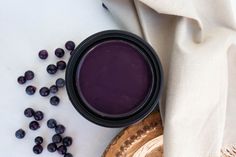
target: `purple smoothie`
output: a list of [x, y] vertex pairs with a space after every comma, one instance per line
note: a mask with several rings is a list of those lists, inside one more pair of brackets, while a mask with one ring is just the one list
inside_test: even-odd
[[112, 115], [117, 115], [126, 114], [134, 111], [142, 105], [148, 95], [151, 88], [152, 82], [152, 74], [151, 69], [148, 63], [143, 55], [139, 51], [136, 47], [129, 43], [121, 40], [113, 40], [109, 41], [105, 41], [95, 46], [89, 50], [83, 58], [79, 65], [77, 69], [76, 78], [76, 85], [78, 92], [87, 106], [96, 112]]

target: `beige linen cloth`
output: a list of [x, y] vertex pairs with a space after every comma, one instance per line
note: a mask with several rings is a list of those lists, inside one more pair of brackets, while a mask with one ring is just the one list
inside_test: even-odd
[[236, 156], [236, 144], [236, 42], [236, 0], [104, 0], [112, 15], [116, 22], [125, 30], [132, 32], [141, 36], [153, 46], [160, 58], [164, 68], [165, 78], [165, 87], [160, 107], [164, 125], [164, 157], [216, 157], [221, 156], [221, 151], [228, 156]]

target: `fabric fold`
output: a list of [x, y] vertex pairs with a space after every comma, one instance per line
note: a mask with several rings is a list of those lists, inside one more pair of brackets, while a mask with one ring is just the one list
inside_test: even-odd
[[233, 120], [236, 116], [231, 109], [236, 109], [236, 84], [232, 81], [236, 79], [236, 73], [234, 69], [236, 68], [236, 46], [235, 48], [236, 40], [236, 2], [232, 0], [220, 1], [222, 0], [179, 0], [175, 1], [145, 0], [131, 0], [127, 1], [121, 0], [104, 0], [105, 4], [107, 4], [112, 14], [119, 18], [122, 23], [124, 29], [140, 35], [152, 45], [156, 51], [163, 65], [165, 82], [165, 87], [160, 106], [161, 113], [164, 126], [164, 157], [216, 157], [220, 156], [222, 147], [226, 146], [236, 144], [236, 135], [234, 135], [232, 130], [236, 131], [236, 125]]

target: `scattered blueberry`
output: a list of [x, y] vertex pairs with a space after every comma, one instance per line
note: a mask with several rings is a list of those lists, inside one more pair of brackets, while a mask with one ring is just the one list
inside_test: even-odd
[[55, 54], [58, 58], [62, 58], [63, 57], [65, 52], [64, 51], [62, 48], [58, 48], [55, 50]]
[[52, 85], [50, 88], [50, 92], [54, 94], [58, 92], [58, 87], [56, 85]]
[[25, 131], [22, 129], [20, 129], [16, 131], [15, 134], [16, 138], [21, 139], [25, 137]]
[[26, 80], [32, 80], [34, 77], [34, 72], [30, 70], [29, 70], [25, 72], [24, 76]]
[[24, 114], [25, 116], [30, 118], [31, 117], [34, 115], [34, 110], [31, 108], [26, 108], [24, 112]]
[[42, 50], [40, 51], [39, 51], [38, 55], [40, 59], [44, 59], [42, 60], [47, 59], [48, 55], [48, 54], [47, 50]]
[[55, 132], [58, 134], [63, 134], [65, 131], [65, 127], [62, 125], [57, 125], [55, 129]]
[[35, 93], [36, 89], [37, 88], [31, 85], [30, 85], [28, 86], [27, 86], [25, 90], [28, 95], [33, 95]]
[[35, 143], [38, 144], [42, 144], [43, 142], [43, 138], [40, 136], [39, 136], [35, 138]]
[[63, 156], [66, 157], [72, 157], [74, 156], [70, 153], [67, 153]]
[[29, 128], [32, 130], [36, 130], [40, 128], [40, 126], [38, 122], [36, 121], [32, 121], [31, 123], [30, 121]]
[[55, 74], [57, 71], [57, 66], [53, 64], [51, 64], [47, 66], [47, 72], [50, 74]]
[[50, 104], [56, 106], [60, 103], [60, 101], [59, 97], [55, 96], [54, 96], [50, 98]]
[[65, 80], [61, 78], [59, 78], [55, 81], [57, 82], [55, 83], [58, 88], [61, 88], [65, 86]]
[[68, 146], [67, 147], [72, 145], [72, 138], [67, 136], [68, 137], [63, 138], [63, 141], [62, 142], [64, 146]]
[[52, 128], [51, 129], [56, 127], [57, 125], [57, 123], [55, 119], [49, 119], [47, 122], [47, 124], [48, 128]]
[[53, 135], [52, 139], [53, 143], [60, 143], [62, 140], [62, 138], [60, 134], [57, 134]]
[[67, 147], [63, 145], [59, 146], [57, 150], [59, 154], [63, 155], [67, 153]]
[[45, 87], [42, 87], [39, 92], [41, 96], [45, 97], [49, 95], [50, 93], [50, 92], [49, 88]]
[[75, 49], [75, 43], [72, 41], [67, 41], [65, 44], [66, 49], [72, 51]]
[[64, 70], [66, 67], [66, 62], [61, 60], [62, 61], [58, 61], [57, 64], [57, 68], [60, 70]]
[[26, 78], [23, 76], [19, 76], [17, 80], [18, 83], [20, 84], [24, 84], [26, 82]]
[[36, 154], [41, 154], [43, 150], [43, 147], [40, 145], [38, 144], [33, 147], [33, 152]]
[[44, 115], [42, 111], [36, 111], [34, 114], [34, 119], [37, 121], [39, 121], [43, 119], [44, 117]]
[[57, 145], [54, 143], [50, 143], [49, 145], [48, 143], [47, 150], [50, 152], [55, 152], [57, 149]]

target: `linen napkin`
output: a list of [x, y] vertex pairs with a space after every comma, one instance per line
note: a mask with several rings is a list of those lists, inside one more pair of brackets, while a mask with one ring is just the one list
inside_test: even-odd
[[149, 42], [155, 49], [163, 65], [165, 77], [164, 93], [161, 100], [160, 107], [164, 128], [164, 157], [217, 157], [223, 154], [226, 156], [236, 156], [236, 119], [236, 0], [177, 0], [173, 1], [169, 0], [104, 0], [105, 5], [107, 6], [114, 19], [123, 29], [139, 35]]

